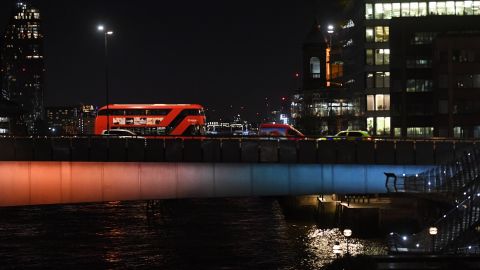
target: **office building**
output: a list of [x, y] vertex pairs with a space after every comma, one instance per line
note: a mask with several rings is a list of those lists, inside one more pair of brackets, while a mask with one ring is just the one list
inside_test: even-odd
[[43, 35], [41, 29], [41, 23], [39, 10], [24, 3], [19, 2], [16, 5], [5, 32], [4, 37], [4, 42], [1, 48], [1, 62], [2, 78], [1, 93], [3, 98], [17, 104], [22, 112], [17, 122], [23, 129], [17, 131], [22, 134], [39, 134], [42, 130], [42, 122], [44, 114], [43, 96], [44, 94], [44, 72]]

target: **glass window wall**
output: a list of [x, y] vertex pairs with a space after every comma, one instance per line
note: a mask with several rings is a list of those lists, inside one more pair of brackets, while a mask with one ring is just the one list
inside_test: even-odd
[[433, 127], [408, 127], [407, 130], [407, 136], [410, 137], [429, 137], [433, 136]]
[[374, 4], [370, 3], [366, 4], [365, 15], [366, 19], [390, 19], [394, 17], [412, 17], [432, 15], [455, 15], [459, 16], [468, 15], [480, 15], [480, 1], [466, 0], [468, 1], [429, 1], [384, 3], [376, 3]]

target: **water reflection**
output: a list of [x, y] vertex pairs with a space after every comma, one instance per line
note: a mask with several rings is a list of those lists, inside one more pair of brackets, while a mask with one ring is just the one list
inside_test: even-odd
[[[334, 242], [338, 242], [340, 249], [340, 256], [345, 256], [347, 253], [347, 240], [342, 231], [337, 228], [329, 229], [319, 229], [313, 225], [307, 227], [305, 234], [306, 236], [304, 240], [305, 246], [305, 251], [310, 254], [307, 258], [308, 258], [307, 262], [310, 269], [323, 267], [335, 259], [337, 255], [333, 251]], [[348, 251], [350, 255], [355, 256], [360, 254], [369, 255], [385, 255], [387, 251], [383, 241], [379, 239], [360, 239], [352, 237], [348, 237]]]
[[[277, 200], [270, 198], [240, 198], [235, 199], [186, 200], [176, 201], [162, 201], [154, 211], [146, 212], [146, 202], [113, 202], [101, 204], [0, 208], [0, 261], [12, 268], [41, 268], [53, 265], [59, 268], [79, 269], [94, 268], [123, 269], [127, 268], [196, 269], [201, 268], [218, 269], [318, 269], [333, 260], [332, 244], [339, 240], [343, 254], [346, 252], [346, 241], [339, 229], [318, 229], [315, 224], [288, 220]], [[382, 242], [363, 240], [352, 237], [348, 239], [350, 254], [384, 254]]]

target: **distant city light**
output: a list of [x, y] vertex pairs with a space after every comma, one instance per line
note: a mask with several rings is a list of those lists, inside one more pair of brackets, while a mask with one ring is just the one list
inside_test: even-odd
[[327, 30], [328, 28], [327, 32], [330, 34], [334, 32], [334, 26], [332, 25], [328, 25]]
[[283, 124], [289, 124], [289, 119], [287, 115], [285, 114], [280, 114], [280, 120], [281, 120]]

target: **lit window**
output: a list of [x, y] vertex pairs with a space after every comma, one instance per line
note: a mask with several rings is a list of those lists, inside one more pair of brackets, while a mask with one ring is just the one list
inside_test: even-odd
[[408, 127], [407, 130], [407, 136], [410, 137], [429, 137], [433, 136], [433, 127]]
[[391, 19], [392, 17], [392, 4], [388, 3], [384, 3], [383, 5], [384, 17], [382, 18], [387, 19]]
[[365, 15], [366, 19], [371, 19], [375, 18], [373, 16], [373, 8], [372, 4], [366, 4]]
[[367, 130], [369, 133], [373, 133], [372, 132], [374, 129], [374, 118], [372, 117], [368, 117], [367, 120]]
[[390, 72], [376, 72], [375, 75], [375, 87], [378, 88], [389, 88], [390, 86]]
[[320, 61], [318, 57], [312, 57], [310, 60], [310, 70], [313, 78], [320, 78]]
[[411, 17], [415, 17], [419, 16], [419, 11], [418, 2], [411, 2], [410, 5], [410, 15]]
[[366, 30], [366, 42], [373, 42], [374, 40], [374, 31], [372, 27], [367, 27]]
[[374, 83], [374, 74], [370, 73], [368, 73], [366, 79], [366, 87], [369, 88], [374, 88], [375, 84]]
[[465, 13], [465, 5], [464, 1], [459, 1], [455, 2], [455, 14], [458, 15], [464, 15]]
[[374, 95], [367, 95], [367, 111], [374, 111], [375, 109], [374, 99]]
[[392, 17], [400, 17], [401, 15], [401, 10], [400, 3], [393, 3], [392, 6]]
[[464, 15], [474, 15], [473, 10], [473, 1], [464, 1]]
[[366, 52], [366, 64], [368, 65], [372, 65], [374, 64], [373, 51], [372, 49], [367, 49]]
[[401, 3], [401, 15], [402, 17], [406, 17], [410, 16], [409, 9], [409, 3]]
[[396, 137], [400, 137], [401, 135], [401, 128], [394, 128], [394, 136]]
[[453, 1], [447, 1], [446, 4], [446, 11], [447, 15], [455, 15], [455, 2]]
[[419, 3], [419, 8], [418, 12], [419, 16], [427, 16], [427, 4], [426, 2], [423, 2]]
[[480, 1], [473, 1], [473, 14], [476, 15], [480, 15]]
[[440, 15], [445, 15], [447, 14], [447, 10], [446, 7], [445, 2], [437, 2], [437, 14]]
[[375, 52], [375, 65], [387, 65], [391, 62], [389, 62], [390, 58], [390, 50], [388, 49], [376, 49]]
[[377, 117], [376, 120], [376, 125], [377, 123], [376, 130], [376, 134], [379, 135], [389, 135], [390, 133], [390, 117]]
[[376, 26], [375, 29], [375, 42], [388, 42], [389, 36], [389, 27], [387, 26]]
[[377, 111], [381, 111], [390, 110], [390, 95], [386, 95], [380, 94], [375, 96], [375, 106], [376, 104], [375, 110]]
[[375, 6], [375, 19], [382, 19], [384, 18], [384, 14], [383, 5], [382, 3], [376, 3]]

